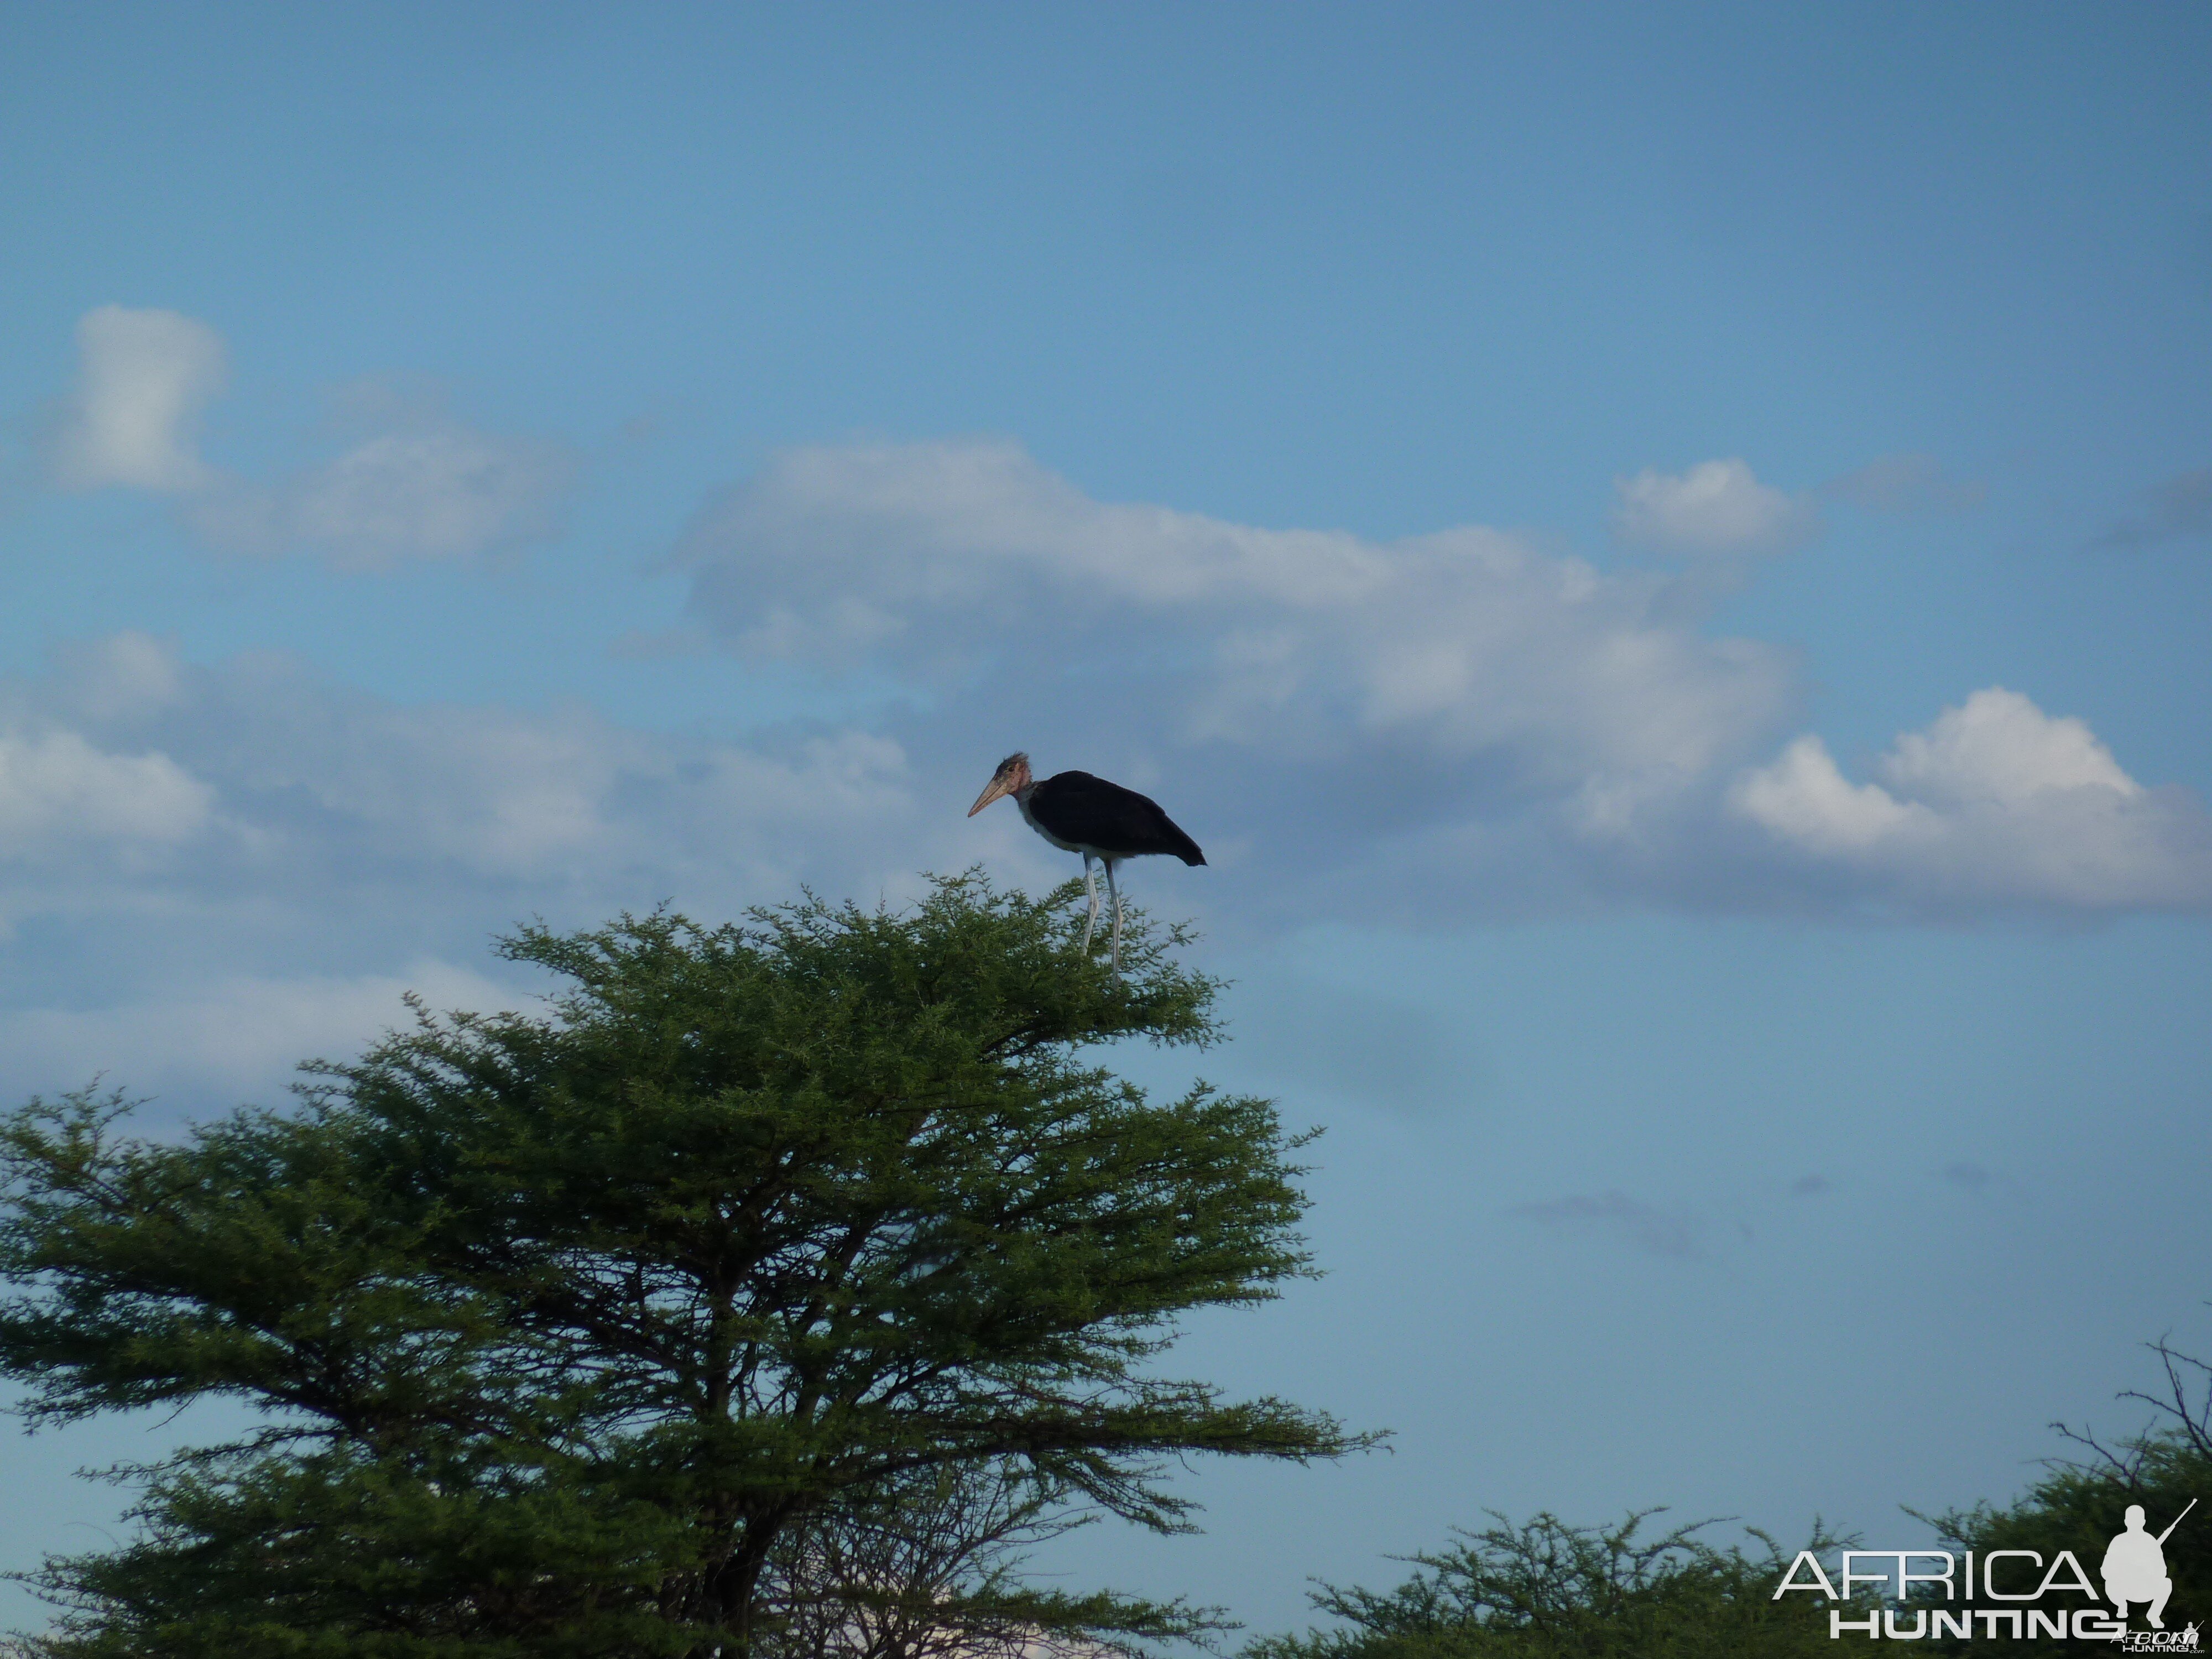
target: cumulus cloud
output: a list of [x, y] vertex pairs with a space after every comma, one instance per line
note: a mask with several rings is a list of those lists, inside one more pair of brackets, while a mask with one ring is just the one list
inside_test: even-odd
[[[567, 926], [669, 900], [709, 917], [796, 890], [902, 896], [924, 871], [986, 862], [1003, 878], [1039, 885], [1073, 871], [1006, 809], [969, 821], [962, 812], [1001, 754], [1026, 747], [1044, 770], [1081, 765], [1157, 794], [1208, 850], [1208, 868], [1146, 867], [1124, 884], [1136, 901], [1233, 933], [1324, 918], [1431, 926], [1608, 904], [1869, 911], [1907, 919], [2052, 908], [2087, 913], [2212, 905], [2212, 830], [2188, 795], [2138, 782], [2088, 727], [1998, 687], [1975, 693], [1852, 776], [1798, 720], [1798, 676], [1785, 652], [1707, 630], [1711, 583], [1688, 570], [1612, 572], [1480, 525], [1384, 542], [1337, 530], [1263, 528], [1154, 504], [1098, 501], [1006, 442], [800, 450], [708, 504], [676, 552], [690, 580], [690, 620], [666, 644], [708, 642], [837, 680], [842, 720], [710, 737], [639, 731], [580, 706], [404, 705], [350, 690], [281, 655], [193, 664], [161, 641], [131, 633], [64, 650], [45, 674], [0, 683], [0, 924], [65, 940], [19, 1030], [96, 1036], [84, 1009], [139, 1009], [149, 1030], [212, 983], [247, 1004], [309, 966], [335, 1005], [403, 962], [476, 960], [486, 936], [533, 914]], [[1542, 1218], [1638, 1227], [1623, 1200], [1604, 1194]], [[392, 558], [421, 526], [355, 543], [356, 556]], [[1414, 1050], [1410, 1030], [1376, 1012], [1377, 1039]], [[477, 545], [489, 519], [464, 519], [446, 545]]]
[[1631, 544], [1692, 556], [1724, 556], [1776, 553], [1797, 544], [1818, 532], [1818, 518], [1806, 502], [1759, 483], [1742, 459], [1701, 462], [1679, 476], [1649, 469], [1615, 481], [1616, 503], [1612, 522], [1616, 534]]
[[1998, 687], [1975, 692], [1961, 707], [1945, 710], [1926, 732], [1902, 734], [1880, 766], [1887, 782], [1913, 797], [1954, 805], [1979, 801], [2025, 805], [2052, 793], [2099, 788], [2126, 799], [2143, 793], [2081, 719], [2046, 717], [2027, 697]]
[[51, 453], [53, 479], [63, 489], [82, 490], [111, 485], [165, 492], [198, 489], [216, 477], [198, 453], [196, 427], [201, 411], [222, 387], [226, 361], [221, 339], [209, 325], [172, 311], [107, 305], [87, 313], [77, 325], [80, 371]]
[[2200, 906], [2212, 900], [2212, 817], [2179, 790], [2148, 790], [2129, 776], [2081, 720], [2049, 717], [2024, 695], [1992, 686], [1943, 711], [1924, 731], [1900, 734], [1863, 783], [1850, 783], [1817, 736], [1796, 738], [1774, 763], [1741, 774], [1729, 793], [1731, 809], [1805, 860], [1850, 873], [1863, 894], [1941, 909], [2015, 904], [2088, 909]]
[[1775, 833], [1818, 854], [1831, 854], [1860, 849], [1908, 824], [1933, 819], [1926, 808], [1897, 799], [1876, 784], [1853, 786], [1844, 779], [1820, 737], [1808, 733], [1794, 740], [1771, 765], [1744, 774], [1731, 793], [1734, 805], [1745, 815]]
[[1962, 512], [1981, 506], [1989, 495], [1985, 483], [1950, 474], [1935, 458], [1920, 453], [1884, 455], [1822, 486], [1822, 494], [1870, 509], [1897, 514], [1931, 514]]
[[118, 754], [99, 750], [74, 731], [0, 734], [0, 858], [26, 858], [70, 848], [89, 840], [121, 845], [158, 845], [179, 842], [204, 826], [210, 816], [212, 792], [162, 753]]
[[577, 469], [574, 452], [551, 441], [481, 433], [453, 419], [437, 405], [410, 405], [373, 387], [348, 399], [368, 426], [343, 453], [270, 483], [237, 478], [208, 465], [197, 453], [195, 422], [223, 384], [225, 354], [221, 338], [205, 324], [173, 312], [104, 306], [79, 322], [80, 377], [52, 448], [53, 482], [72, 490], [112, 484], [179, 495], [184, 522], [219, 551], [270, 556], [304, 550], [349, 570], [385, 570], [408, 560], [467, 558], [553, 535]]

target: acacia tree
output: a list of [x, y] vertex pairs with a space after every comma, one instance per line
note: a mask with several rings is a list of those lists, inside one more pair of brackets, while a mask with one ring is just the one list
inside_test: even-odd
[[[53, 1656], [764, 1655], [787, 1626], [794, 1540], [921, 1490], [1005, 1480], [1166, 1531], [1187, 1525], [1185, 1503], [1160, 1481], [1162, 1461], [1199, 1451], [1308, 1461], [1359, 1444], [1329, 1419], [1270, 1397], [1241, 1402], [1152, 1370], [1185, 1310], [1263, 1302], [1305, 1267], [1293, 1148], [1268, 1103], [1206, 1090], [1158, 1102], [1085, 1057], [1087, 1047], [1126, 1037], [1205, 1045], [1216, 985], [1173, 959], [1178, 933], [1136, 929], [1117, 977], [1078, 948], [1071, 888], [1036, 901], [969, 876], [942, 880], [908, 913], [805, 902], [714, 929], [664, 913], [573, 935], [525, 928], [501, 949], [567, 981], [544, 1014], [428, 1014], [351, 1066], [317, 1065], [295, 1109], [239, 1112], [169, 1144], [131, 1138], [118, 1098], [33, 1102], [4, 1123], [0, 1369], [25, 1384], [33, 1423], [228, 1395], [258, 1407], [254, 1432], [148, 1469], [137, 1537], [117, 1551], [51, 1561], [36, 1581], [65, 1611], [40, 1648]], [[1196, 1620], [1184, 1607], [1020, 1592], [989, 1572], [941, 1588], [944, 1621], [1127, 1638], [1177, 1634]]]

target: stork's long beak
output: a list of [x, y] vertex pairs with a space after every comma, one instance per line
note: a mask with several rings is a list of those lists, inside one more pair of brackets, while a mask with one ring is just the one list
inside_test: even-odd
[[971, 817], [997, 799], [1012, 793], [1014, 784], [1012, 774], [1001, 774], [994, 776], [972, 805], [967, 816]]

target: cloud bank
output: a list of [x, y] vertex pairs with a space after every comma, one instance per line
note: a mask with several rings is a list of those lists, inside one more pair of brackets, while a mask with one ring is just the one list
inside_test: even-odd
[[[705, 506], [676, 550], [697, 637], [835, 682], [862, 715], [703, 738], [625, 727], [583, 706], [404, 705], [331, 684], [296, 659], [263, 653], [195, 664], [155, 637], [128, 632], [64, 649], [44, 673], [0, 682], [0, 935], [40, 940], [41, 975], [0, 1007], [0, 1036], [33, 1067], [123, 1038], [241, 1021], [260, 1035], [171, 1047], [207, 1076], [264, 1087], [276, 1054], [331, 1048], [408, 961], [477, 1001], [485, 939], [532, 915], [573, 926], [668, 901], [710, 918], [797, 891], [902, 897], [924, 871], [985, 863], [1003, 878], [1041, 886], [1074, 871], [1005, 808], [968, 821], [963, 810], [999, 757], [1021, 746], [1047, 771], [1081, 765], [1156, 794], [1208, 850], [1206, 870], [1145, 866], [1123, 883], [1135, 902], [1244, 937], [1319, 920], [1432, 928], [1621, 906], [1945, 921], [2212, 908], [2212, 818], [2188, 793], [2141, 781], [2087, 724], [2003, 686], [1978, 689], [1864, 763], [1838, 758], [1804, 722], [1796, 665], [1775, 646], [1711, 631], [1711, 582], [1696, 567], [1611, 570], [1479, 525], [1384, 543], [1336, 530], [1260, 528], [1156, 505], [1098, 501], [1005, 441], [797, 450]], [[1540, 1218], [1677, 1239], [1607, 1197]], [[1707, 520], [1707, 550], [1775, 545], [1774, 519]], [[196, 460], [173, 424], [131, 465]]]
[[802, 855], [823, 845], [824, 826], [843, 820], [897, 822], [909, 811], [903, 755], [895, 741], [859, 732], [786, 732], [750, 745], [675, 738], [616, 726], [580, 706], [535, 714], [485, 705], [402, 705], [327, 684], [295, 658], [250, 653], [216, 666], [190, 665], [155, 638], [128, 632], [67, 651], [46, 676], [0, 684], [0, 903], [18, 914], [64, 902], [54, 868], [82, 868], [89, 903], [139, 878], [175, 891], [205, 893], [249, 885], [264, 902], [317, 903], [393, 884], [422, 886], [434, 903], [465, 883], [598, 903], [712, 882], [717, 897], [783, 891], [800, 876], [836, 869], [836, 860]]
[[[2085, 724], [2001, 686], [1977, 690], [1862, 766], [1844, 763], [1803, 722], [1796, 664], [1778, 647], [1708, 630], [1709, 586], [1690, 571], [1600, 568], [1481, 526], [1381, 543], [1336, 530], [1261, 528], [1155, 505], [1097, 501], [1005, 441], [793, 451], [702, 509], [676, 553], [690, 586], [691, 626], [736, 653], [890, 690], [864, 716], [708, 739], [626, 728], [580, 706], [531, 713], [489, 705], [400, 706], [333, 686], [281, 656], [196, 665], [137, 633], [78, 647], [45, 676], [0, 685], [0, 920], [256, 906], [297, 916], [418, 917], [410, 950], [447, 949], [454, 915], [486, 932], [534, 908], [579, 918], [672, 897], [714, 909], [787, 895], [803, 880], [837, 891], [904, 890], [918, 872], [987, 860], [1017, 880], [1049, 880], [1069, 867], [1006, 811], [969, 823], [960, 811], [1001, 754], [1026, 747], [1046, 771], [1078, 764], [1155, 793], [1209, 851], [1202, 878], [1136, 872], [1135, 895], [1242, 930], [1322, 918], [1431, 927], [1622, 905], [1941, 919], [2021, 913], [2088, 915], [2212, 906], [2212, 819], [2186, 792], [2142, 783]], [[1733, 517], [1738, 546], [1779, 520]], [[1747, 477], [1721, 463], [1716, 500]]]
[[483, 1006], [486, 942], [532, 916], [575, 927], [671, 901], [718, 921], [753, 902], [788, 900], [806, 879], [841, 895], [910, 894], [920, 867], [959, 867], [991, 841], [961, 845], [958, 813], [924, 811], [897, 742], [865, 731], [787, 729], [741, 743], [672, 737], [619, 726], [579, 706], [533, 713], [487, 705], [402, 705], [331, 684], [295, 658], [263, 653], [198, 665], [148, 635], [126, 633], [66, 649], [45, 674], [0, 682], [0, 937], [36, 951], [40, 973], [17, 978], [0, 1001], [0, 1033], [16, 1091], [75, 1086], [103, 1066], [132, 1085], [270, 1091], [291, 1063], [404, 1018], [391, 966], [408, 961], [425, 992]]
[[[705, 508], [678, 548], [695, 622], [744, 656], [893, 676], [929, 713], [887, 716], [923, 776], [963, 756], [971, 771], [1022, 745], [1048, 770], [1077, 763], [1147, 788], [1172, 781], [1171, 811], [1231, 864], [1264, 860], [1272, 874], [1263, 908], [1440, 922], [1577, 904], [1629, 902], [1951, 917], [2024, 909], [2075, 913], [2212, 903], [2212, 822], [2191, 796], [2139, 785], [2080, 720], [2048, 715], [2021, 693], [1987, 687], [1897, 741], [1867, 781], [1850, 781], [1818, 735], [1800, 731], [1799, 678], [1784, 651], [1705, 630], [1708, 585], [1692, 573], [1609, 572], [1480, 526], [1382, 544], [1340, 531], [1263, 529], [1153, 505], [1098, 502], [1005, 441], [797, 450]], [[1622, 533], [1680, 551], [1717, 556], [1775, 551], [1810, 531], [1802, 504], [1759, 483], [1739, 460], [1622, 482]]]

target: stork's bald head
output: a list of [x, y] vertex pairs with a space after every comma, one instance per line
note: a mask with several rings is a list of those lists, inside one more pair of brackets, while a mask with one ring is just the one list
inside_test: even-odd
[[1029, 758], [1024, 752], [1017, 751], [1000, 763], [989, 782], [971, 807], [968, 815], [971, 817], [997, 799], [1006, 795], [1018, 795], [1030, 787], [1032, 781]]

